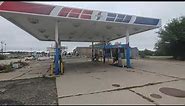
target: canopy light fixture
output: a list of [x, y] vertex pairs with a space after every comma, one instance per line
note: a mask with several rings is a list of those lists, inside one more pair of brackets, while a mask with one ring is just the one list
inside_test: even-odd
[[72, 39], [74, 37], [70, 36], [69, 35], [69, 39]]
[[121, 36], [121, 34], [116, 34], [117, 36]]
[[138, 31], [140, 29], [138, 28], [134, 28], [134, 31]]
[[112, 26], [107, 25], [106, 28], [107, 29], [109, 30], [112, 29]]
[[33, 24], [38, 24], [39, 22], [39, 20], [34, 18], [28, 18], [28, 21]]
[[92, 37], [88, 37], [88, 39], [92, 39]]
[[73, 23], [74, 28], [75, 27], [79, 27], [80, 25], [80, 23]]
[[44, 37], [48, 39], [50, 37], [48, 35], [44, 35]]
[[38, 29], [39, 32], [42, 33], [46, 32], [46, 30], [44, 29]]
[[71, 32], [70, 31], [70, 35], [73, 35], [77, 32], [75, 31]]

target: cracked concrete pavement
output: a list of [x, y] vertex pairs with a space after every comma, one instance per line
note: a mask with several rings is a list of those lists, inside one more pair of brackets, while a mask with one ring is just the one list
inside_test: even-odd
[[47, 75], [49, 74], [48, 71], [50, 63], [50, 61], [46, 59], [47, 60], [35, 61], [37, 60], [29, 61], [29, 66], [26, 66], [22, 68], [14, 70], [14, 71], [6, 73], [1, 73], [0, 76], [0, 81], [10, 80], [23, 79], [27, 79], [31, 78], [42, 77], [43, 75]]
[[[35, 60], [29, 61], [29, 66], [26, 66], [22, 68], [14, 70], [14, 71], [6, 73], [0, 73], [0, 104], [3, 105], [7, 105], [5, 104], [12, 105], [56, 105], [59, 103], [58, 102], [55, 78], [48, 78], [47, 75], [49, 75], [50, 71], [49, 73], [50, 61], [47, 59], [42, 59], [41, 61], [37, 61]], [[11, 60], [6, 60], [9, 61]], [[47, 77], [42, 77], [45, 76]]]
[[[116, 67], [106, 64], [100, 63], [102, 62], [97, 63], [87, 62], [84, 61], [80, 62], [69, 62], [65, 64], [65, 74], [59, 77], [57, 77], [56, 81], [58, 97], [59, 104], [151, 104], [155, 105], [162, 104], [185, 104], [185, 98], [172, 97], [159, 92], [159, 88], [169, 86], [167, 87], [172, 87], [182, 89], [180, 90], [185, 90], [185, 62], [178, 61], [160, 60], [144, 60], [141, 59], [137, 60], [132, 60], [133, 69], [122, 68]], [[162, 98], [158, 99], [151, 97], [150, 94], [158, 94], [162, 96]], [[114, 84], [120, 85], [116, 87], [112, 85]]]
[[[73, 59], [64, 59], [65, 63], [65, 71], [64, 75], [62, 75], [56, 78], [56, 83], [58, 98], [59, 105], [64, 104], [148, 104], [152, 105], [167, 104], [185, 104], [185, 98], [180, 98], [167, 95], [159, 91], [160, 88], [165, 87], [170, 87], [185, 90], [185, 62], [181, 61], [163, 60], [146, 60], [140, 59], [136, 60], [132, 60], [133, 69], [122, 68], [113, 66], [107, 64], [109, 63], [104, 64], [101, 62], [95, 63], [97, 62], [92, 62], [91, 63], [89, 59], [79, 58]], [[12, 72], [6, 73], [0, 73], [0, 79], [2, 81], [8, 80], [27, 79], [41, 77], [48, 74], [50, 61], [48, 60], [44, 60], [40, 61], [30, 61], [30, 65], [20, 69], [18, 69]], [[150, 95], [153, 94], [158, 95], [162, 98], [155, 98]], [[0, 90], [3, 92], [3, 89]]]

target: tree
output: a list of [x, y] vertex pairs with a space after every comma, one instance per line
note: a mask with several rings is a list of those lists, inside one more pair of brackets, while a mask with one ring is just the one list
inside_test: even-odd
[[160, 40], [155, 44], [156, 54], [157, 55], [169, 55], [173, 56], [174, 60], [175, 59], [185, 60], [185, 17], [179, 17], [181, 18], [176, 18], [172, 19], [172, 21], [168, 23], [163, 27], [165, 28], [160, 29], [159, 32], [157, 32], [159, 35]]
[[139, 51], [139, 56], [140, 54], [141, 58], [145, 58], [147, 56], [152, 56], [156, 53], [150, 50], [146, 49], [142, 51]]

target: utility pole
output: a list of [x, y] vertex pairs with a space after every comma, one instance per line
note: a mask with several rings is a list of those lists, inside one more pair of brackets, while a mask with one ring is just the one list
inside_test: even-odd
[[1, 41], [0, 44], [1, 42], [1, 52], [3, 55], [3, 43], [5, 42]]
[[6, 51], [6, 42], [5, 44], [5, 53]]

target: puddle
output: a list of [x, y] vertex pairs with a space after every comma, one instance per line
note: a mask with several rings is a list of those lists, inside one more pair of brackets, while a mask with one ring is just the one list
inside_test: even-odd
[[120, 85], [118, 84], [112, 84], [113, 87], [120, 87]]
[[175, 97], [184, 98], [185, 98], [185, 91], [183, 90], [177, 89], [175, 88], [163, 87], [159, 89], [159, 91], [167, 95]]
[[155, 94], [150, 94], [150, 96], [154, 98], [161, 99], [163, 97], [161, 95]]

